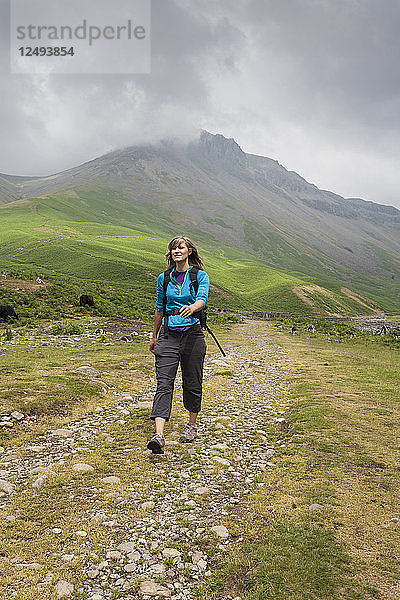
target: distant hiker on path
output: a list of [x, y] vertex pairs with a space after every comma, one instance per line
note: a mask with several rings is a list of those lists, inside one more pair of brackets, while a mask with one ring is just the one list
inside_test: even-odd
[[207, 303], [209, 290], [209, 278], [204, 269], [203, 262], [194, 243], [186, 236], [177, 236], [169, 243], [166, 258], [169, 268], [158, 276], [157, 285], [157, 296], [153, 335], [150, 345], [150, 350], [155, 356], [157, 387], [153, 403], [151, 417], [155, 422], [155, 434], [146, 446], [155, 454], [164, 454], [164, 425], [170, 419], [175, 378], [179, 363], [181, 364], [184, 407], [189, 411], [189, 421], [185, 428], [179, 441], [183, 443], [194, 441], [197, 436], [196, 420], [201, 408], [203, 369], [206, 346], [204, 335], [199, 320], [201, 311]]

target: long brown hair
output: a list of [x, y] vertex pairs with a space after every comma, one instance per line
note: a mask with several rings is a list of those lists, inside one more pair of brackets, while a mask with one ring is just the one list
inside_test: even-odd
[[175, 248], [183, 241], [191, 252], [188, 257], [189, 265], [197, 266], [199, 269], [204, 270], [204, 264], [202, 259], [198, 252], [197, 248], [191, 239], [186, 236], [176, 236], [169, 242], [168, 246], [168, 250], [165, 256], [169, 266], [171, 267], [175, 265], [175, 261], [173, 261], [171, 254], [171, 250]]

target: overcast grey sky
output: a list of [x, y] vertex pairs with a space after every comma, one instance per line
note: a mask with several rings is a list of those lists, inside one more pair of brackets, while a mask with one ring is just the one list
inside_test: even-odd
[[44, 175], [71, 167], [116, 148], [148, 142], [171, 136], [188, 140], [197, 136], [202, 128], [234, 138], [244, 151], [270, 157], [319, 186], [345, 196], [355, 196], [400, 207], [400, 0], [152, 0], [152, 69], [150, 75], [60, 75], [44, 76], [10, 75], [9, 70], [9, 32], [8, 1], [0, 0], [1, 53], [0, 62], [0, 172], [24, 175]]

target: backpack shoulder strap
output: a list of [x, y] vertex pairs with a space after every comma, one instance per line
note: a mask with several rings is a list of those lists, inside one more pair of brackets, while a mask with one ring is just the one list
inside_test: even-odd
[[[198, 290], [199, 285], [198, 280], [198, 275], [199, 267], [193, 266], [189, 273], [190, 281], [190, 285], [194, 292], [194, 295], [196, 295]], [[201, 310], [197, 311], [192, 315], [199, 319], [202, 329], [207, 329], [206, 318], [206, 307], [204, 306]]]
[[190, 287], [194, 289], [194, 294], [196, 294], [198, 290], [198, 280], [197, 276], [198, 276], [199, 267], [193, 265], [189, 272], [190, 283]]
[[163, 307], [164, 323], [166, 334], [168, 334], [168, 316], [166, 315], [167, 309], [167, 288], [170, 281], [170, 278], [172, 271], [174, 267], [169, 267], [165, 272], [164, 270], [163, 289]]
[[164, 314], [165, 316], [167, 301], [167, 288], [170, 281], [171, 273], [174, 267], [171, 267], [164, 271], [163, 288], [163, 308]]

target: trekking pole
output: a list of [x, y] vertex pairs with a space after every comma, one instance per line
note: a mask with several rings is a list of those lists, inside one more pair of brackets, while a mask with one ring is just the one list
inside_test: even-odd
[[217, 339], [213, 333], [206, 324], [206, 329], [209, 334], [210, 332], [210, 334], [216, 343], [223, 356], [226, 357], [226, 355], [223, 349]]

